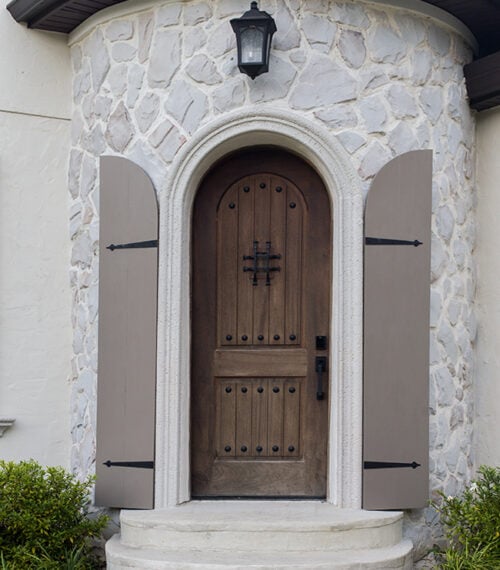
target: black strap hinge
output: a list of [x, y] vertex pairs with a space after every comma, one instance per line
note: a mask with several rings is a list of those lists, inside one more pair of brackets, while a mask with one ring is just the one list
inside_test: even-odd
[[113, 251], [116, 249], [126, 249], [151, 248], [158, 247], [158, 240], [150, 240], [148, 241], [134, 242], [130, 243], [120, 244], [112, 244], [106, 247], [106, 249]]
[[411, 245], [417, 247], [424, 242], [417, 240], [404, 240], [383, 238], [369, 237], [365, 237], [365, 244], [368, 245]]
[[414, 461], [410, 463], [396, 462], [369, 461], [364, 461], [364, 469], [376, 469], [399, 468], [409, 468], [416, 469], [422, 465]]
[[102, 464], [108, 467], [118, 467], [141, 468], [150, 469], [154, 469], [154, 461], [117, 461], [113, 462], [113, 461], [108, 460]]

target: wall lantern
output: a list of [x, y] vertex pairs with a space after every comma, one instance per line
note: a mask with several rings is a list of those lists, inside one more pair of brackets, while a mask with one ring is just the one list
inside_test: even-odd
[[265, 11], [260, 11], [257, 6], [257, 2], [253, 0], [249, 11], [245, 12], [240, 18], [232, 19], [230, 23], [235, 33], [237, 41], [238, 59], [238, 66], [241, 72], [247, 74], [253, 79], [257, 76], [268, 71], [269, 67], [269, 60], [272, 37], [277, 29], [274, 19]]

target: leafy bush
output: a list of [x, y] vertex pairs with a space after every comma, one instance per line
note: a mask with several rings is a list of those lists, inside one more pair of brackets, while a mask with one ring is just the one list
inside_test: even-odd
[[441, 516], [442, 521], [445, 527], [448, 549], [438, 552], [441, 570], [491, 570], [500, 569], [500, 468], [493, 468], [484, 466], [479, 469], [479, 475], [460, 497], [447, 497], [440, 492], [442, 500], [439, 504], [434, 503]]
[[81, 570], [93, 568], [91, 552], [91, 539], [100, 535], [108, 520], [105, 515], [100, 515], [92, 520], [88, 518], [89, 498], [89, 490], [93, 481], [91, 477], [82, 482], [60, 467], [51, 467], [45, 468], [32, 460], [18, 463], [0, 461], [0, 548], [2, 568], [10, 570], [25, 569], [50, 570], [54, 569]]

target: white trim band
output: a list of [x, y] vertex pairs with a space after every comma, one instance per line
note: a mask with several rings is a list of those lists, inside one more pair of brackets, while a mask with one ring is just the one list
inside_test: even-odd
[[338, 507], [361, 508], [362, 404], [362, 341], [363, 199], [358, 177], [342, 147], [330, 133], [312, 122], [294, 114], [260, 106], [251, 106], [242, 111], [227, 114], [201, 129], [181, 150], [170, 170], [167, 186], [160, 191], [160, 204], [157, 426], [155, 508], [175, 506], [190, 499], [189, 439], [190, 415], [190, 254], [191, 212], [196, 191], [207, 170], [220, 158], [232, 151], [253, 145], [275, 145], [298, 154], [315, 168], [324, 181], [333, 206], [333, 277], [331, 333], [332, 362], [330, 382], [331, 398], [327, 500]]

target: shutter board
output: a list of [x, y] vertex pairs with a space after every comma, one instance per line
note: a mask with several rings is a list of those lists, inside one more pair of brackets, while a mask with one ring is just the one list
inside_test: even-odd
[[104, 466], [105, 461], [118, 462], [154, 461], [156, 367], [157, 279], [158, 252], [156, 247], [108, 250], [107, 246], [154, 240], [158, 239], [158, 211], [155, 191], [149, 178], [141, 168], [124, 158], [104, 156], [100, 162], [100, 231], [98, 364], [95, 504], [99, 505], [126, 508], [153, 508], [153, 486], [154, 470], [141, 467]]
[[[411, 151], [394, 159], [379, 172], [373, 182], [367, 198], [365, 217], [365, 237], [420, 241], [421, 245], [365, 245], [364, 304], [364, 362], [363, 509], [397, 509], [425, 507], [428, 503], [429, 493], [428, 457], [429, 453], [429, 420], [428, 416], [429, 356], [430, 264], [432, 181], [432, 150]], [[403, 467], [366, 468], [368, 462], [409, 463], [415, 462], [421, 465], [417, 468]]]

